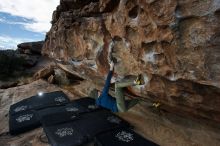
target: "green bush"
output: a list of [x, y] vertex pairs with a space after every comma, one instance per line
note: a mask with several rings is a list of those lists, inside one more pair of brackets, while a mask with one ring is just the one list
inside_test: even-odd
[[9, 55], [4, 53], [0, 53], [0, 80], [7, 80], [7, 79], [19, 76], [21, 73], [22, 75], [23, 66], [25, 62], [25, 60], [24, 59], [20, 57], [16, 57], [15, 55]]

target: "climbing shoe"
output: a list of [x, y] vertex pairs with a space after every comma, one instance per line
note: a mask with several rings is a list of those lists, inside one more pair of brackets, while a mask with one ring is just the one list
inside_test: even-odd
[[155, 102], [154, 104], [153, 102], [153, 107], [157, 108], [161, 106], [161, 103], [157, 102]]
[[138, 85], [144, 85], [145, 83], [143, 75], [140, 74], [140, 76], [139, 74], [135, 81], [135, 84]]

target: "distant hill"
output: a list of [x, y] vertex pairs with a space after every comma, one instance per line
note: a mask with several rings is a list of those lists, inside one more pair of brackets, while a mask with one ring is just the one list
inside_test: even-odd
[[0, 47], [0, 50], [5, 50], [5, 48]]
[[0, 47], [0, 50], [16, 50], [16, 48], [8, 48]]

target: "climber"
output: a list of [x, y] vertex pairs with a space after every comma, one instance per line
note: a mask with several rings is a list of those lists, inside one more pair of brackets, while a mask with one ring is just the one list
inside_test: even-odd
[[144, 84], [143, 76], [139, 75], [136, 80], [132, 80], [120, 82], [116, 82], [115, 85], [115, 98], [108, 94], [110, 86], [110, 84], [114, 69], [114, 63], [115, 62], [111, 61], [110, 66], [110, 70], [107, 77], [104, 88], [103, 89], [101, 94], [96, 90], [94, 90], [92, 91], [93, 97], [96, 96], [96, 104], [105, 108], [109, 109], [114, 112], [124, 112], [126, 111], [138, 103], [139, 100], [137, 99], [129, 100], [125, 100], [123, 89], [124, 88], [129, 86], [140, 85]]

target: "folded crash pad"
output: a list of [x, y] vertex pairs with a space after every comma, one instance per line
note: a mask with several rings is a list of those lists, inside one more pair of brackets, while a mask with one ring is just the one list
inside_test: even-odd
[[71, 112], [77, 114], [84, 114], [82, 113], [90, 112], [90, 110], [88, 110], [88, 108], [75, 101], [72, 102], [66, 105], [65, 110], [69, 112]]
[[10, 106], [9, 114], [12, 115], [22, 112], [26, 111], [30, 109], [30, 99], [32, 98], [28, 98], [26, 99], [25, 99], [21, 101]]
[[35, 111], [39, 114], [38, 115], [40, 121], [43, 117], [45, 117], [49, 115], [58, 114], [64, 112], [65, 112], [65, 110], [66, 106], [64, 105], [57, 106], [59, 105], [51, 107], [50, 107], [42, 109], [37, 110]]
[[27, 131], [34, 129], [40, 126], [41, 125], [38, 119], [37, 113], [34, 111], [26, 111], [13, 115], [9, 115], [9, 130], [10, 134], [14, 135], [26, 132]]
[[54, 91], [56, 92], [45, 93], [41, 95], [38, 95], [31, 97], [30, 102], [30, 109], [34, 109], [36, 110], [45, 108], [51, 106], [59, 105], [63, 105], [69, 103], [70, 100], [68, 98], [62, 91]]
[[55, 106], [42, 109], [38, 110], [37, 111], [38, 114], [40, 119], [42, 119], [42, 118], [52, 114], [64, 113], [64, 112], [80, 115], [84, 113], [90, 112], [89, 111], [89, 110], [83, 106], [78, 103], [78, 102], [73, 101], [65, 105]]
[[57, 91], [55, 92], [47, 93], [40, 95], [42, 96], [36, 95], [31, 97], [23, 100], [10, 106], [10, 109], [9, 114], [11, 114], [13, 115], [18, 113], [21, 112], [29, 110], [35, 110], [50, 107], [48, 106], [64, 105], [70, 102], [67, 96], [61, 91]]
[[119, 129], [116, 129], [111, 131], [105, 132], [107, 133], [102, 133], [96, 136], [95, 140], [96, 146], [158, 146], [158, 145], [144, 138], [138, 134], [133, 131], [129, 129], [123, 128]]
[[[69, 103], [69, 100], [67, 96], [61, 91], [57, 91], [55, 92], [47, 93], [40, 95], [33, 96], [29, 98], [23, 100], [10, 106], [9, 115], [9, 125], [10, 133], [16, 135], [14, 134], [19, 134], [35, 128], [39, 126], [40, 126], [40, 119], [43, 115], [50, 114], [51, 111], [55, 109], [56, 113], [63, 104], [63, 106], [68, 103]], [[55, 107], [49, 112], [42, 111], [39, 115], [38, 111], [42, 110], [50, 107]]]
[[86, 137], [81, 134], [83, 133], [78, 132], [75, 127], [76, 126], [71, 123], [65, 123], [61, 124], [53, 126], [46, 126], [45, 125], [44, 130], [48, 138], [49, 142], [52, 146], [78, 146], [83, 144], [86, 143], [87, 139]]
[[95, 100], [95, 99], [89, 97], [85, 97], [80, 99], [74, 100], [73, 104], [83, 107], [88, 111], [86, 112], [91, 112], [101, 109], [101, 107], [97, 106]]
[[105, 131], [111, 130], [116, 128], [125, 127], [130, 127], [130, 124], [125, 121], [112, 113], [110, 111], [104, 110], [99, 110], [99, 111], [83, 114], [79, 119], [79, 120], [74, 121], [73, 124], [74, 124], [76, 129], [82, 134], [87, 136], [89, 140], [91, 140], [95, 137], [94, 136]]
[[[93, 140], [96, 135], [100, 133], [115, 129], [124, 127], [128, 128], [130, 127], [129, 123], [128, 123], [114, 114], [109, 111], [103, 109], [103, 110], [94, 111], [94, 112], [85, 113], [81, 115], [71, 115], [71, 113], [63, 113], [51, 115], [44, 117], [43, 117], [42, 121], [44, 130], [50, 142], [53, 146], [67, 146], [71, 145], [83, 144], [92, 140]], [[60, 137], [59, 135], [57, 131], [61, 131], [59, 133], [63, 133]], [[73, 118], [70, 117], [73, 116]], [[66, 136], [61, 136], [64, 135]]]
[[80, 116], [70, 112], [59, 112], [59, 113], [47, 115], [48, 116], [43, 116], [41, 120], [41, 122], [44, 128], [46, 126], [51, 126], [61, 124], [66, 123], [77, 120], [77, 118], [78, 120]]

